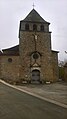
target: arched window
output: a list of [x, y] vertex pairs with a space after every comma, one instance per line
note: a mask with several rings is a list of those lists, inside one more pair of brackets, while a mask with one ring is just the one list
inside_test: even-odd
[[35, 23], [33, 26], [33, 31], [36, 31], [37, 29], [37, 25]]
[[29, 30], [29, 24], [26, 24], [25, 26], [25, 30]]
[[44, 31], [44, 25], [41, 25], [41, 31]]

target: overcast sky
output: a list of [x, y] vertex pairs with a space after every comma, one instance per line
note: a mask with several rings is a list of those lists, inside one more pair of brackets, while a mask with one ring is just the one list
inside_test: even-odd
[[52, 49], [55, 50], [59, 51], [59, 60], [66, 60], [67, 58], [67, 54], [65, 54], [65, 51], [67, 51], [67, 0], [0, 0], [0, 49], [2, 49], [9, 48], [18, 44], [19, 42], [18, 36], [19, 32], [19, 24], [20, 20], [23, 20], [33, 8], [33, 1], [35, 5], [35, 10], [47, 21], [51, 23], [50, 26], [50, 31], [52, 31], [51, 37], [52, 45]]

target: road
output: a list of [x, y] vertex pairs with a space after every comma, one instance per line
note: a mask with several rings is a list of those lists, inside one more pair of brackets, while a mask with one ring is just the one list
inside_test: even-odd
[[17, 90], [5, 85], [1, 83], [0, 84], [0, 119], [67, 119], [67, 109], [61, 107], [56, 105], [40, 99], [30, 95]]

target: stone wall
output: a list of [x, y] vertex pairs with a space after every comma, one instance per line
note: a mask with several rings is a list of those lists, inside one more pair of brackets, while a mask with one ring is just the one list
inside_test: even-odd
[[11, 82], [15, 82], [19, 80], [19, 56], [0, 56], [0, 66], [1, 64], [0, 71], [1, 73], [0, 78], [1, 78], [11, 83]]
[[[26, 80], [30, 80], [31, 76], [31, 71], [30, 64], [31, 66], [30, 58], [31, 56], [29, 55], [35, 51], [35, 41], [34, 37], [36, 33], [37, 37], [36, 44], [36, 51], [40, 53], [41, 54], [40, 59], [40, 66], [41, 64], [40, 71], [40, 76], [41, 80], [48, 81], [52, 81], [53, 83], [53, 80], [57, 80], [58, 79], [57, 74], [55, 77], [55, 70], [57, 71], [56, 73], [58, 72], [57, 69], [57, 62], [58, 60], [56, 56], [57, 56], [57, 53], [52, 54], [51, 47], [51, 34], [50, 32], [46, 33], [42, 32], [32, 32], [20, 31], [20, 42], [19, 40], [20, 44], [20, 62], [21, 66], [20, 71], [20, 77], [23, 81], [24, 79]], [[38, 64], [38, 62], [36, 59], [36, 63]], [[54, 69], [52, 68], [55, 67]], [[55, 60], [57, 61], [54, 61]]]
[[[37, 31], [40, 31], [41, 33], [41, 28], [40, 28], [42, 24], [44, 26], [44, 30], [45, 32], [49, 32], [49, 25], [47, 24], [41, 23], [43, 24], [39, 23], [36, 23], [37, 27]], [[20, 29], [21, 31], [25, 31], [25, 28], [26, 22], [22, 22], [21, 20], [20, 25]], [[26, 23], [29, 25], [29, 31], [33, 31], [33, 24], [36, 24], [31, 22], [30, 22]]]
[[52, 51], [52, 62], [53, 74], [53, 79], [54, 81], [58, 81], [59, 79], [59, 74], [58, 61], [58, 52]]

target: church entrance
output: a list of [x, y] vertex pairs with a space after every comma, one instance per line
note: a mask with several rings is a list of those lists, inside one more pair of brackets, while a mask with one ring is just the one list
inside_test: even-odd
[[40, 81], [40, 71], [36, 69], [32, 71], [32, 81], [36, 81], [34, 82]]

